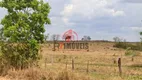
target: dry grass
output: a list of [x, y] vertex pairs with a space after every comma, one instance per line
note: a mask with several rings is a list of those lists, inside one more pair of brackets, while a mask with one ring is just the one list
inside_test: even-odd
[[[131, 57], [125, 56], [125, 50], [121, 49], [113, 48], [113, 43], [103, 43], [99, 42], [97, 43], [93, 43], [91, 47], [90, 45], [90, 52], [84, 51], [58, 51], [54, 52], [47, 49], [49, 48], [45, 47], [41, 48], [43, 49], [42, 55], [44, 55], [42, 59], [47, 58], [47, 69], [52, 70], [65, 69], [66, 65], [66, 61], [68, 64], [68, 70], [71, 70], [71, 62], [72, 58], [74, 58], [75, 64], [75, 69], [74, 71], [81, 73], [86, 74], [87, 64], [88, 60], [90, 62], [89, 69], [89, 74], [87, 75], [93, 76], [91, 77], [97, 80], [141, 80], [142, 72], [142, 66], [141, 68], [142, 62], [142, 57], [141, 52], [137, 52], [141, 54], [140, 55], [135, 57], [133, 62], [132, 60], [131, 62]], [[120, 78], [119, 73], [117, 65], [117, 61], [120, 56], [122, 59], [122, 66], [123, 76], [121, 77]], [[114, 59], [116, 63], [115, 65], [114, 63]], [[51, 62], [55, 62], [53, 64], [53, 66]], [[43, 63], [44, 61], [44, 60], [40, 62]], [[42, 66], [44, 69], [44, 64]]]
[[[89, 52], [85, 51], [56, 51], [54, 52], [49, 49], [47, 45], [43, 45], [42, 51], [41, 53], [43, 56], [41, 61], [39, 62], [40, 68], [33, 68], [24, 70], [14, 71], [9, 71], [8, 75], [5, 77], [0, 78], [0, 80], [4, 79], [2, 80], [91, 80], [90, 78], [91, 76], [92, 80], [142, 80], [142, 55], [139, 51], [140, 55], [135, 57], [133, 62], [131, 61], [131, 57], [125, 56], [125, 51], [126, 50], [113, 48], [113, 43], [97, 42], [99, 43], [91, 43], [90, 50]], [[120, 56], [122, 59], [122, 77], [120, 77], [118, 72], [117, 61]], [[89, 60], [89, 71], [88, 75], [86, 72], [87, 68], [87, 63]], [[75, 68], [72, 72], [72, 59], [74, 59], [74, 66]], [[115, 61], [117, 63], [114, 63], [114, 59]]]
[[4, 77], [6, 78], [0, 78], [0, 80], [3, 80], [1, 79], [6, 80], [92, 80], [88, 77], [83, 75], [77, 74], [79, 73], [74, 73], [70, 71], [62, 70], [64, 71], [59, 70], [58, 72], [48, 71], [42, 70], [44, 69], [35, 68], [31, 68], [29, 69], [14, 71], [10, 70], [7, 75], [7, 76]]

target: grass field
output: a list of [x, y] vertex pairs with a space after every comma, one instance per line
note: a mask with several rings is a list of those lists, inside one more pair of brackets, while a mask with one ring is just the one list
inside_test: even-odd
[[[28, 77], [27, 73], [31, 75], [28, 76], [33, 77], [37, 76], [41, 77], [41, 75], [44, 75], [41, 80], [136, 80], [142, 80], [142, 53], [138, 51], [136, 52], [140, 54], [139, 56], [134, 57], [134, 61], [131, 60], [131, 57], [123, 55], [125, 54], [125, 50], [121, 49], [114, 48], [113, 45], [114, 43], [105, 42], [101, 42], [97, 43], [94, 43], [90, 45], [90, 50], [89, 52], [85, 51], [62, 51], [64, 50], [58, 51], [53, 51], [49, 49], [48, 44], [46, 44], [42, 45], [41, 52], [42, 58], [39, 62], [39, 68], [32, 68], [28, 70], [20, 71], [10, 71], [9, 75], [8, 75], [5, 77], [0, 78], [0, 80], [9, 80], [5, 78], [7, 78], [15, 80], [17, 77], [17, 80], [38, 80], [39, 78], [32, 79], [30, 78], [26, 78], [24, 77]], [[122, 60], [122, 75], [120, 78], [119, 74], [118, 63], [117, 65], [118, 58], [121, 58]], [[73, 70], [72, 66], [74, 62], [74, 68]], [[56, 77], [58, 77], [58, 79], [53, 79]], [[67, 74], [69, 75], [64, 75], [64, 73]], [[50, 79], [50, 76], [52, 76], [52, 78]], [[48, 79], [47, 78], [43, 78], [46, 77], [48, 77]], [[63, 77], [65, 78], [60, 78]]]
[[[43, 50], [43, 60], [45, 59], [47, 63], [47, 68], [45, 69], [51, 69], [55, 70], [64, 69], [72, 70], [72, 59], [74, 59], [74, 72], [82, 73], [85, 75], [87, 75], [91, 76], [94, 80], [142, 80], [142, 57], [141, 52], [137, 52], [141, 55], [135, 57], [133, 62], [131, 59], [131, 57], [123, 55], [125, 54], [125, 50], [121, 49], [117, 49], [113, 47], [113, 44], [115, 43], [106, 43], [108, 42], [103, 43], [102, 41], [102, 43], [98, 42], [100, 43], [95, 43], [90, 46], [90, 52], [84, 51], [56, 51], [54, 52], [45, 50], [48, 48], [44, 47]], [[122, 59], [122, 77], [119, 76], [119, 71], [117, 61], [120, 56]], [[88, 74], [87, 73], [87, 66], [89, 60], [89, 66], [88, 70], [89, 70]], [[67, 68], [66, 66], [67, 64]], [[43, 66], [44, 68], [44, 65]]]

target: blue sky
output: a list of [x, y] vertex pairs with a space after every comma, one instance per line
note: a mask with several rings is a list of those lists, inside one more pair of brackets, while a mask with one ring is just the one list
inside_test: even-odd
[[[51, 20], [51, 25], [47, 25], [45, 26], [46, 30], [46, 34], [49, 33], [50, 35], [54, 34], [58, 34], [61, 36], [62, 36], [64, 32], [70, 29], [72, 29], [76, 32], [78, 33], [79, 39], [80, 39], [85, 35], [90, 36], [92, 39], [97, 40], [103, 40], [101, 39], [108, 40], [113, 40], [113, 37], [117, 36], [121, 38], [125, 39], [128, 41], [139, 41], [140, 39], [139, 32], [142, 31], [142, 0], [45, 0], [47, 3], [48, 1], [51, 7], [51, 11], [49, 15], [49, 16]], [[6, 12], [4, 9], [0, 8], [0, 19], [2, 19], [6, 13]]]

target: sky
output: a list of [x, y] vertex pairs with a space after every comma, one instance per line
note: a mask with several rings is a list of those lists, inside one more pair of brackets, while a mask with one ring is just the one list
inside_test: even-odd
[[[83, 36], [90, 36], [92, 40], [113, 40], [113, 37], [119, 37], [123, 39], [126, 39], [126, 41], [140, 41], [140, 37], [139, 32], [142, 31], [142, 0], [46, 0], [44, 1], [49, 3], [51, 7], [51, 11], [50, 12], [49, 17], [51, 21], [51, 25], [45, 25], [46, 32], [45, 33], [45, 34], [49, 34], [50, 36], [54, 34], [59, 34], [61, 37], [67, 30], [71, 29], [77, 33], [80, 40]], [[6, 13], [6, 10], [1, 8], [0, 9], [0, 20], [3, 18]]]

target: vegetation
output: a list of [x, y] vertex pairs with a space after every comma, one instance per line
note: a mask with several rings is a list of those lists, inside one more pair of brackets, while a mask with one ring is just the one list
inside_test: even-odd
[[15, 71], [16, 72], [12, 71], [9, 71], [8, 76], [7, 74], [7, 78], [10, 78], [12, 80], [91, 80], [93, 79], [89, 79], [91, 78], [83, 75], [81, 75], [77, 73], [75, 73], [71, 71], [62, 70], [58, 72], [52, 72], [46, 71], [42, 69], [36, 68], [32, 68], [34, 69], [28, 68], [30, 69]]
[[50, 24], [50, 20], [48, 17], [48, 15], [50, 11], [50, 7], [48, 3], [44, 3], [43, 0], [1, 0], [0, 3], [0, 7], [7, 9], [8, 14], [2, 19], [1, 23], [3, 26], [1, 29], [0, 33], [1, 47], [1, 56], [0, 56], [2, 67], [1, 65], [1, 72], [4, 67], [3, 66], [3, 65], [7, 65], [9, 67], [7, 68], [13, 67], [17, 69], [22, 69], [28, 67], [29, 65], [33, 65], [33, 63], [37, 61], [39, 58], [38, 49], [39, 51], [39, 43], [42, 43], [44, 40], [44, 31], [45, 33], [44, 25], [46, 24]]
[[132, 61], [134, 61], [134, 57], [139, 56], [141, 54], [136, 51], [130, 49], [132, 48], [130, 47], [126, 49], [125, 56], [129, 56], [132, 57]]
[[[52, 80], [90, 80], [89, 77], [94, 79], [91, 80], [141, 80], [142, 78], [141, 76], [142, 74], [141, 62], [142, 63], [141, 57], [142, 55], [138, 56], [135, 56], [135, 60], [133, 61], [131, 61], [131, 57], [127, 57], [125, 54], [126, 50], [122, 49], [113, 49], [112, 45], [115, 43], [105, 42], [97, 42], [99, 43], [93, 42], [89, 42], [93, 45], [89, 47], [92, 48], [91, 51], [88, 52], [84, 51], [58, 51], [54, 52], [47, 46], [45, 45], [51, 44], [52, 46], [52, 43], [43, 44], [43, 49], [42, 47], [43, 52], [41, 54], [43, 55], [42, 59], [40, 59], [39, 63], [39, 67], [32, 67], [28, 69], [18, 70], [9, 70], [6, 76], [4, 77], [9, 78], [10, 78], [10, 80]], [[117, 62], [118, 58], [122, 55], [122, 77], [119, 76], [119, 74]], [[74, 59], [74, 70], [72, 70], [72, 59]], [[113, 63], [114, 59], [116, 60], [116, 64]], [[88, 69], [87, 68], [87, 63], [88, 65]], [[0, 76], [0, 80], [2, 80], [1, 78]], [[88, 71], [88, 73], [87, 74], [87, 69]], [[89, 60], [89, 64], [88, 62]]]
[[91, 39], [91, 37], [89, 36], [83, 36], [82, 40], [85, 41], [90, 41]]
[[45, 34], [44, 37], [44, 42], [46, 42], [49, 38], [49, 34]]
[[134, 44], [130, 43], [125, 41], [127, 40], [123, 40], [118, 37], [114, 37], [116, 38], [113, 38], [115, 42], [114, 48], [115, 47], [125, 49], [131, 48], [131, 50], [137, 50], [142, 51], [142, 43], [140, 42], [135, 43], [137, 44]]
[[[88, 52], [82, 51], [75, 52], [77, 51], [59, 51], [55, 53], [55, 51], [46, 51], [47, 49], [48, 48], [43, 46], [46, 50], [41, 49], [43, 57], [40, 61], [39, 59], [40, 59], [39, 53], [40, 43], [42, 43], [47, 40], [49, 35], [44, 35], [45, 30], [44, 27], [45, 24], [50, 24], [50, 20], [48, 17], [48, 15], [50, 11], [50, 7], [48, 3], [44, 3], [44, 1], [42, 0], [0, 0], [0, 7], [2, 7], [6, 9], [8, 13], [2, 20], [1, 23], [3, 26], [0, 30], [0, 75], [7, 75], [4, 77], [7, 77], [13, 80], [91, 80], [90, 76], [95, 79], [98, 80], [142, 80], [142, 76], [141, 78], [142, 72], [142, 65], [139, 63], [142, 63], [141, 56], [136, 50], [141, 50], [142, 52], [142, 47], [141, 43], [135, 44], [131, 44], [126, 42], [126, 41], [116, 37], [114, 39], [116, 43], [114, 47], [120, 48], [124, 48], [122, 50], [113, 48], [111, 43], [110, 42], [109, 45], [105, 45], [109, 43], [103, 42], [95, 43], [91, 43], [92, 47], [92, 51]], [[119, 76], [118, 65], [113, 63], [114, 58], [116, 61], [116, 59], [121, 56], [130, 56], [132, 57], [132, 61], [130, 61], [129, 57], [122, 58], [122, 68], [123, 72], [121, 77]], [[59, 35], [55, 35], [51, 36], [54, 41], [54, 42], [59, 39]], [[91, 40], [90, 36], [84, 36], [83, 40], [87, 41]], [[35, 66], [39, 60], [40, 66], [33, 67], [34, 64]], [[71, 36], [67, 36], [66, 38], [67, 40], [67, 37], [71, 38]], [[135, 57], [135, 62], [133, 61], [134, 56]], [[0, 79], [1, 80], [1, 76]]]
[[[95, 51], [86, 52], [82, 51], [65, 51], [64, 53], [61, 51], [57, 51], [56, 53], [51, 51], [48, 51], [48, 54], [45, 53], [43, 58], [47, 58], [47, 65], [46, 67], [47, 71], [53, 70], [57, 71], [60, 70], [68, 68], [66, 69], [68, 70], [72, 70], [72, 58], [74, 58], [74, 68], [73, 72], [77, 72], [81, 74], [85, 74], [86, 76], [88, 75], [92, 77], [90, 78], [93, 78], [93, 80], [141, 80], [142, 76], [141, 78], [142, 70], [141, 65], [142, 61], [141, 59], [141, 55], [133, 57], [135, 58], [134, 61], [131, 61], [132, 56], [126, 56], [125, 52], [127, 51], [118, 49], [114, 50], [104, 48], [106, 47], [113, 48], [109, 46], [111, 46], [114, 44], [111, 43], [107, 43], [103, 42], [105, 43], [101, 43], [97, 45], [94, 44], [98, 43], [92, 43], [92, 44], [96, 46], [92, 46]], [[116, 64], [113, 63], [113, 59], [117, 60], [115, 61], [117, 62], [119, 57], [121, 57], [122, 54], [122, 77], [119, 76], [118, 64], [116, 63]], [[88, 72], [89, 70], [88, 74], [87, 73], [87, 66], [89, 60], [89, 63]], [[115, 56], [113, 55], [115, 52]], [[83, 79], [82, 77], [81, 79]], [[137, 52], [136, 53], [137, 55]], [[51, 65], [52, 64], [54, 65]], [[44, 66], [43, 67], [44, 69]]]
[[141, 43], [134, 44], [125, 42], [117, 42], [119, 43], [115, 43], [114, 47], [126, 49], [130, 47], [132, 50], [137, 50], [142, 51], [142, 47]]
[[56, 41], [60, 39], [60, 35], [58, 34], [54, 34], [52, 35], [51, 36], [51, 40], [54, 41], [55, 40]]

